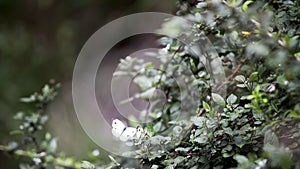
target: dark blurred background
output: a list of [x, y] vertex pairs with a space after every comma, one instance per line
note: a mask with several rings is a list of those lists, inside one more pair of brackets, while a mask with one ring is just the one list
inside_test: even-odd
[[[77, 120], [73, 109], [71, 93], [71, 84], [73, 68], [78, 54], [84, 44], [90, 36], [102, 26], [111, 21], [125, 15], [140, 12], [149, 12], [155, 11], [169, 13], [174, 13], [176, 6], [176, 1], [172, 0], [129, 0], [125, 1], [109, 0], [24, 0], [20, 1], [10, 0], [0, 0], [0, 110], [0, 144], [4, 144], [13, 138], [9, 135], [9, 131], [17, 127], [17, 122], [13, 120], [13, 116], [17, 111], [29, 109], [25, 105], [19, 102], [19, 98], [26, 96], [39, 89], [52, 78], [61, 82], [63, 86], [56, 101], [49, 107], [50, 117], [48, 129], [59, 138], [59, 149], [66, 152], [69, 155], [80, 158], [86, 156], [86, 151], [96, 146], [87, 137], [82, 130]], [[15, 160], [0, 153], [0, 168], [17, 168]]]

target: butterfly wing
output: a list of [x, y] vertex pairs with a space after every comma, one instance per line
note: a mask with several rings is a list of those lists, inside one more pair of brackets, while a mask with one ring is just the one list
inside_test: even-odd
[[127, 127], [121, 135], [120, 138], [121, 141], [125, 142], [134, 138], [136, 134], [137, 130], [136, 128], [131, 127]]
[[112, 122], [112, 134], [116, 137], [120, 137], [121, 135], [124, 131], [126, 127], [124, 123], [118, 119], [114, 119]]
[[143, 133], [143, 128], [141, 126], [137, 126], [136, 130], [137, 130], [135, 138], [138, 139], [140, 138]]

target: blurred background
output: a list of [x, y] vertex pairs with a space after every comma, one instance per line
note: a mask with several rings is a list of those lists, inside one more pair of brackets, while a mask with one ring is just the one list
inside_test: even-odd
[[[0, 0], [0, 77], [1, 81], [0, 86], [0, 144], [5, 144], [13, 137], [9, 135], [9, 131], [17, 127], [17, 121], [13, 120], [13, 116], [17, 111], [29, 109], [25, 105], [19, 102], [19, 98], [27, 96], [33, 92], [41, 89], [43, 85], [53, 78], [62, 83], [62, 87], [59, 92], [59, 96], [49, 108], [50, 120], [48, 124], [48, 130], [58, 137], [59, 147], [60, 151], [65, 151], [68, 155], [80, 158], [86, 156], [86, 152], [94, 148], [99, 148], [89, 140], [81, 128], [78, 122], [72, 105], [71, 84], [73, 68], [77, 57], [83, 45], [93, 33], [107, 23], [122, 16], [139, 12], [156, 12], [174, 13], [176, 9], [176, 1], [172, 0], [129, 0], [125, 1], [109, 0], [27, 0], [20, 1], [7, 0]], [[129, 43], [120, 43], [111, 54], [116, 56], [114, 59], [105, 61], [106, 67], [115, 67], [119, 57], [125, 57], [126, 54], [135, 51], [128, 48]], [[16, 160], [0, 153], [0, 168], [17, 168]], [[148, 38], [133, 38], [134, 40], [130, 45], [136, 47], [136, 43], [140, 46], [147, 46], [147, 42], [152, 43], [154, 37], [148, 36]], [[105, 91], [99, 98], [105, 100]], [[143, 43], [138, 43], [138, 41], [143, 41]], [[121, 51], [125, 49], [125, 54]], [[109, 105], [106, 109], [110, 109]]]

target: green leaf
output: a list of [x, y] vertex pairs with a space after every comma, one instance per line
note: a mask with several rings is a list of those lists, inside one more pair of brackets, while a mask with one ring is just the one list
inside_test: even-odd
[[236, 41], [238, 39], [238, 35], [239, 36], [237, 31], [233, 31], [230, 33], [230, 38], [231, 36], [232, 40]]
[[255, 121], [254, 124], [259, 125], [263, 123], [260, 121]]
[[50, 91], [50, 89], [49, 85], [46, 84], [42, 89], [43, 94], [45, 95], [49, 95]]
[[235, 145], [239, 147], [240, 148], [241, 148], [245, 145], [245, 141], [239, 136], [235, 137], [234, 136], [234, 141]]
[[276, 80], [276, 81], [279, 85], [283, 87], [287, 85], [288, 83], [288, 81], [284, 75], [281, 75], [277, 77]]
[[254, 72], [250, 75], [249, 80], [249, 81], [253, 82], [258, 81], [258, 72]]
[[17, 142], [13, 141], [11, 142], [9, 142], [7, 146], [5, 148], [6, 151], [11, 151], [17, 149], [19, 145], [18, 144]]
[[154, 68], [152, 62], [148, 62], [144, 64], [144, 68], [147, 69], [153, 69]]
[[95, 167], [93, 164], [87, 161], [82, 161], [80, 167], [80, 168], [85, 169], [94, 169]]
[[28, 103], [35, 102], [36, 100], [36, 99], [35, 95], [31, 95], [30, 97], [25, 97], [20, 99], [21, 102]]
[[157, 165], [153, 165], [152, 164], [151, 169], [159, 169], [159, 166]]
[[24, 113], [22, 112], [18, 112], [14, 117], [14, 119], [18, 120], [22, 120], [24, 117]]
[[34, 169], [34, 167], [32, 167], [28, 164], [20, 164], [19, 167], [21, 169]]
[[294, 106], [294, 110], [299, 113], [300, 113], [300, 103], [299, 103]]
[[51, 135], [48, 131], [45, 135], [45, 139], [48, 141], [53, 137]]
[[300, 52], [296, 53], [295, 52], [295, 56], [299, 58], [300, 58]]
[[194, 124], [197, 126], [201, 127], [203, 124], [204, 123], [205, 123], [206, 118], [204, 117], [195, 117], [193, 120]]
[[222, 156], [225, 158], [231, 157], [234, 153], [235, 152], [225, 152], [221, 154], [223, 155]]
[[197, 137], [193, 140], [198, 143], [203, 144], [208, 142], [208, 138], [205, 136], [201, 136]]
[[155, 93], [156, 88], [154, 87], [148, 89], [147, 90], [136, 95], [137, 98], [149, 99], [153, 97]]
[[202, 101], [203, 108], [208, 112], [210, 111], [210, 105], [204, 101]]
[[227, 145], [224, 149], [223, 147], [223, 151], [231, 151], [232, 150], [232, 146], [231, 145]]
[[248, 158], [242, 155], [237, 154], [232, 157], [240, 164], [247, 163], [248, 162]]
[[153, 127], [154, 131], [153, 135], [161, 130], [162, 125], [163, 125], [161, 121], [157, 122]]
[[207, 7], [208, 3], [207, 5], [207, 2], [199, 2], [196, 6], [196, 8], [202, 8]]
[[12, 130], [14, 131], [10, 131], [9, 134], [12, 135], [17, 135], [24, 134], [24, 132], [20, 130]]
[[298, 112], [291, 110], [287, 111], [286, 114], [288, 114], [289, 117], [296, 118], [300, 118], [300, 114]]
[[53, 138], [50, 142], [49, 144], [48, 151], [52, 152], [50, 153], [55, 153], [57, 148], [57, 138]]
[[244, 88], [248, 86], [245, 84], [237, 84], [236, 86], [240, 88]]
[[245, 4], [244, 2], [241, 8], [243, 11], [247, 11], [248, 7], [252, 2], [253, 4], [253, 1], [249, 0], [250, 1], [246, 1]]
[[117, 166], [120, 166], [120, 164], [114, 159], [115, 158], [110, 155], [108, 155], [109, 159]]
[[179, 156], [178, 156], [174, 159], [174, 163], [177, 164], [178, 164], [184, 161], [185, 159], [185, 157]]
[[214, 93], [212, 93], [212, 97], [213, 101], [219, 105], [224, 106], [226, 105], [226, 103], [223, 97], [218, 94]]
[[242, 75], [238, 75], [234, 78], [237, 82], [242, 82], [243, 84], [246, 80], [246, 78]]
[[230, 114], [230, 120], [233, 121], [237, 118], [239, 117], [239, 113], [235, 112], [234, 112]]
[[226, 102], [231, 105], [232, 104], [233, 104], [237, 102], [237, 96], [233, 94], [232, 94], [227, 98]]
[[146, 127], [147, 131], [147, 133], [151, 138], [153, 136], [155, 132], [154, 129], [153, 124], [149, 123], [148, 123]]
[[181, 152], [186, 153], [191, 150], [191, 147], [185, 147], [187, 148], [179, 147], [174, 150], [177, 152]]
[[181, 126], [175, 126], [173, 129], [173, 135], [176, 136], [180, 136], [181, 133], [183, 129]]
[[42, 117], [41, 115], [40, 122], [41, 124], [45, 124], [48, 120], [48, 115], [43, 115]]

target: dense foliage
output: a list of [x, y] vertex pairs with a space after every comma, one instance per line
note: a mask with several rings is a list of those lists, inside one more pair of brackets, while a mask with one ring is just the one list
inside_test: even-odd
[[[80, 163], [66, 159], [65, 155], [56, 153], [54, 146], [56, 141], [50, 134], [46, 133], [45, 138], [37, 144], [34, 133], [42, 127], [47, 118], [41, 111], [45, 105], [56, 93], [53, 88], [46, 85], [41, 94], [34, 95], [21, 101], [37, 103], [37, 111], [27, 114], [19, 113], [15, 116], [22, 121], [20, 130], [12, 132], [23, 134], [28, 144], [32, 143], [33, 147], [22, 150], [16, 142], [0, 148], [20, 156], [28, 156], [31, 160], [23, 168], [30, 168], [29, 164], [34, 168], [45, 167], [49, 165], [58, 167], [91, 168], [103, 166], [121, 168], [131, 167], [152, 168], [288, 168], [300, 168], [299, 154], [300, 150], [300, 62], [299, 30], [300, 3], [296, 1], [238, 1], [234, 0], [222, 1], [182, 0], [178, 2], [179, 8], [177, 14], [193, 23], [193, 32], [197, 33], [191, 43], [198, 43], [203, 36], [207, 36], [210, 40], [222, 62], [227, 77], [226, 81], [219, 84], [212, 81], [211, 72], [207, 70], [203, 61], [186, 47], [187, 45], [174, 38], [163, 37], [159, 40], [163, 47], [156, 53], [146, 54], [160, 61], [160, 66], [156, 66], [147, 60], [130, 57], [121, 60], [118, 69], [114, 74], [114, 78], [131, 77], [140, 90], [140, 93], [133, 95], [132, 99], [141, 99], [162, 104], [155, 104], [142, 111], [139, 118], [143, 121], [153, 121], [144, 125], [145, 132], [142, 138], [135, 143], [136, 150], [129, 152], [139, 159], [137, 164], [133, 164], [131, 160], [110, 156], [112, 163], [102, 166], [98, 158]], [[182, 29], [183, 25], [172, 18], [164, 24], [159, 32], [166, 32], [170, 34], [176, 34], [187, 33]], [[174, 77], [182, 77], [186, 84], [187, 91], [193, 91], [194, 97], [189, 93], [184, 93]], [[182, 106], [182, 102], [196, 103], [196, 109], [191, 110]], [[214, 84], [218, 85], [215, 91], [211, 88]], [[225, 88], [227, 95], [219, 93]], [[155, 93], [156, 88], [164, 93]], [[182, 115], [183, 108], [186, 112]], [[199, 100], [188, 100], [195, 98]]]
[[[122, 61], [119, 72], [116, 72], [115, 76], [131, 76], [142, 92], [138, 97], [145, 99], [162, 99], [154, 93], [150, 94], [153, 88], [163, 90], [167, 101], [164, 106], [155, 106], [150, 110], [145, 110], [145, 114], [141, 118], [153, 118], [156, 124], [147, 126], [149, 138], [142, 141], [138, 154], [142, 161], [142, 165], [154, 168], [168, 167], [189, 168], [227, 168], [231, 167], [248, 168], [280, 167], [285, 168], [292, 168], [291, 156], [299, 163], [299, 127], [297, 118], [299, 118], [299, 79], [300, 75], [299, 58], [299, 15], [299, 2], [285, 1], [260, 2], [246, 1], [181, 1], [178, 15], [194, 22], [193, 31], [197, 33], [192, 43], [198, 43], [203, 35], [208, 36], [222, 60], [228, 79], [217, 88], [216, 92], [227, 86], [227, 94], [225, 98], [213, 91], [209, 73], [200, 59], [183, 46], [178, 40], [164, 37], [161, 41], [165, 48], [156, 54], [151, 54], [162, 63], [158, 69], [149, 62], [129, 57]], [[188, 88], [197, 90], [201, 96], [198, 102], [200, 108], [188, 113], [191, 118], [187, 120], [178, 120], [177, 117], [181, 110], [180, 103], [191, 97], [182, 92], [176, 83], [175, 75], [186, 75], [184, 66], [188, 67], [192, 72], [195, 78], [191, 81], [186, 80]], [[168, 34], [179, 33], [185, 33], [180, 23], [174, 18], [163, 25], [162, 31]], [[214, 102], [224, 108], [215, 109], [209, 106]]]

